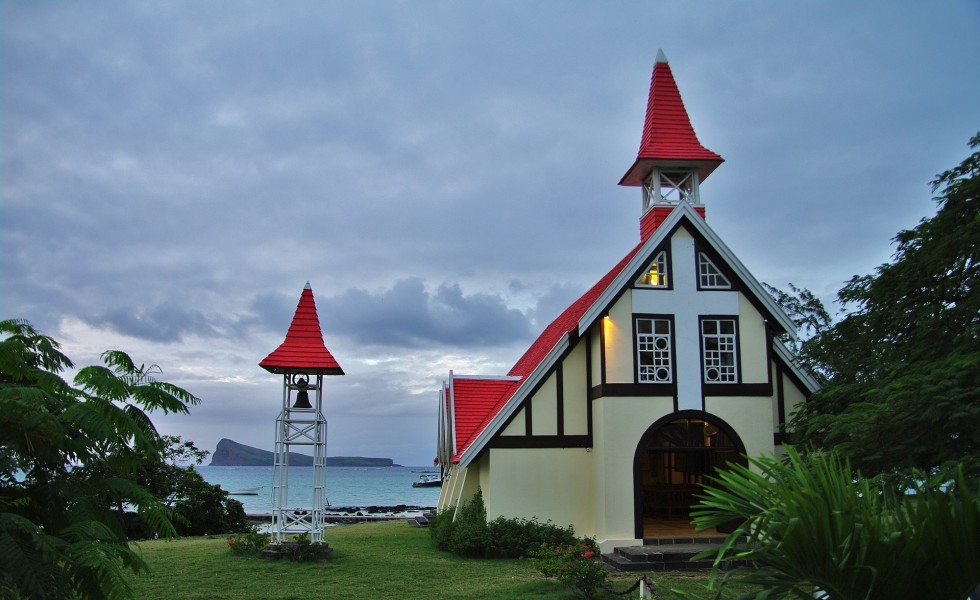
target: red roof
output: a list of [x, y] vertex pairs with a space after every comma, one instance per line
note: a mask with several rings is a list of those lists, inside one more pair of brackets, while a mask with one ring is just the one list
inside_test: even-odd
[[641, 244], [635, 247], [609, 272], [554, 320], [540, 335], [509, 372], [507, 379], [453, 377], [452, 392], [456, 449], [453, 461], [457, 462], [460, 456], [483, 430], [497, 415], [525, 379], [547, 356], [564, 335], [577, 329], [579, 320], [607, 288], [640, 248]]
[[282, 373], [296, 371], [303, 371], [329, 375], [344, 375], [343, 370], [324, 344], [312, 289], [308, 282], [302, 293], [295, 313], [283, 343], [258, 364], [272, 373]]
[[660, 50], [653, 72], [643, 132], [637, 159], [620, 181], [620, 185], [640, 186], [652, 168], [658, 164], [694, 163], [700, 166], [702, 180], [725, 159], [706, 148], [699, 142], [692, 125], [666, 58]]
[[507, 379], [452, 377], [452, 401], [456, 452], [452, 458], [452, 462], [458, 462], [459, 456], [466, 450], [476, 437], [503, 406], [519, 384], [519, 380]]
[[563, 335], [577, 328], [579, 320], [606, 289], [639, 249], [642, 243], [635, 247], [611, 270], [583, 295], [571, 305], [548, 326], [519, 360], [507, 375], [526, 377], [541, 363]]

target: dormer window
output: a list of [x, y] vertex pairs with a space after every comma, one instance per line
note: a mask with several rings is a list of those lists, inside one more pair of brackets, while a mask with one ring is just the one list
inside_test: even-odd
[[698, 169], [685, 169], [681, 168], [667, 169], [654, 168], [643, 184], [644, 200], [644, 210], [648, 209], [654, 205], [676, 205], [682, 201], [695, 205], [700, 205], [700, 201], [698, 189]]
[[637, 285], [651, 287], [668, 288], [668, 271], [666, 251], [660, 251], [644, 273], [637, 282]]
[[704, 252], [698, 252], [698, 263], [699, 289], [731, 289], [731, 284], [727, 277], [723, 274]]

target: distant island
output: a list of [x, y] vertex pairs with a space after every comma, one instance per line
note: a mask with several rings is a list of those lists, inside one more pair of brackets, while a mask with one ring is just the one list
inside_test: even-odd
[[[221, 439], [218, 443], [214, 452], [209, 466], [274, 466], [274, 452], [264, 450], [238, 443], [228, 439]], [[335, 467], [381, 467], [402, 466], [393, 463], [393, 459], [387, 458], [350, 457], [337, 456], [327, 458], [327, 465]], [[313, 466], [313, 458], [307, 455], [289, 452], [289, 466]]]

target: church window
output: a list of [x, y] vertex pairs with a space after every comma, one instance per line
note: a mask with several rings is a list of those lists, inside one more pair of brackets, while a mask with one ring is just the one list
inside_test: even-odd
[[716, 266], [705, 253], [699, 251], [698, 259], [699, 289], [731, 289], [731, 283]]
[[672, 383], [672, 355], [671, 320], [664, 318], [637, 318], [636, 323], [637, 374], [639, 383]]
[[738, 379], [737, 356], [737, 332], [735, 319], [708, 318], [701, 320], [703, 378], [705, 383], [737, 383]]
[[638, 285], [653, 287], [668, 287], [668, 272], [666, 251], [660, 251], [651, 264], [638, 281]]

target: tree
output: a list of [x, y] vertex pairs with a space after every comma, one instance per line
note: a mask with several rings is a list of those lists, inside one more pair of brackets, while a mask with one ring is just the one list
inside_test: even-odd
[[[210, 452], [198, 449], [192, 441], [184, 441], [178, 436], [160, 436], [161, 447], [160, 453], [149, 457], [141, 463], [131, 478], [158, 498], [171, 513], [174, 527], [179, 535], [203, 535], [217, 533], [233, 533], [248, 530], [249, 526], [242, 503], [234, 499], [218, 485], [208, 483], [192, 466], [202, 463]], [[129, 537], [147, 537], [151, 533], [141, 519], [127, 515], [127, 533]]]
[[839, 600], [890, 600], [894, 598], [929, 598], [955, 600], [966, 598], [980, 579], [980, 498], [960, 474], [955, 487], [949, 488], [937, 481], [916, 483], [914, 495], [863, 478], [834, 453], [813, 453], [804, 458], [790, 449], [786, 463], [773, 457], [750, 459], [753, 468], [736, 466], [719, 473], [714, 486], [706, 488], [699, 506], [691, 513], [697, 527], [704, 530], [737, 519], [742, 523], [721, 545], [701, 555], [715, 558], [715, 566], [725, 567], [729, 559], [751, 560], [753, 565], [726, 570], [717, 594], [732, 580], [761, 585], [763, 589], [755, 598], [815, 598]]
[[[980, 261], [980, 152], [975, 151], [958, 166], [939, 175], [932, 183], [938, 205], [937, 214], [896, 235], [897, 248], [891, 262], [879, 266], [873, 275], [855, 276], [838, 293], [838, 300], [850, 311], [840, 320], [814, 337], [803, 347], [803, 355], [827, 376], [827, 385], [811, 399], [789, 424], [800, 442], [813, 449], [837, 449], [868, 475], [952, 469], [961, 464], [969, 477], [980, 477], [980, 345], [980, 297], [976, 290]], [[971, 149], [980, 148], [980, 133], [970, 140]]]
[[124, 352], [108, 351], [102, 355], [103, 364], [80, 369], [70, 386], [59, 374], [74, 366], [55, 340], [38, 332], [25, 320], [0, 320], [0, 540], [0, 595], [5, 597], [46, 598], [121, 598], [130, 596], [123, 571], [141, 572], [147, 568], [139, 554], [127, 543], [119, 510], [125, 504], [139, 513], [153, 533], [167, 538], [177, 535], [163, 503], [131, 477], [143, 463], [161, 452], [161, 440], [147, 414], [154, 411], [185, 413], [200, 400], [182, 388], [154, 379], [160, 368], [136, 364]]

